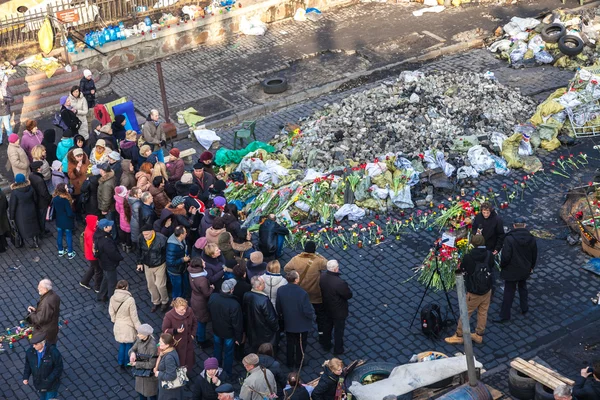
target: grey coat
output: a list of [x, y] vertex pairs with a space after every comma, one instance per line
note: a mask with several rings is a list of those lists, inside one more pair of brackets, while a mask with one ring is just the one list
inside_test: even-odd
[[[134, 343], [129, 353], [135, 352], [138, 358], [143, 356], [144, 359], [150, 359], [147, 361], [136, 361], [135, 366], [136, 369], [147, 369], [151, 370], [155, 367], [157, 359], [157, 340], [151, 335], [146, 341], [142, 341], [138, 338]], [[156, 396], [158, 392], [158, 380], [153, 374], [149, 377], [135, 377], [135, 388], [136, 392], [146, 397]]]
[[180, 366], [179, 357], [176, 351], [174, 350], [162, 356], [158, 368], [158, 400], [181, 400], [183, 395], [183, 389], [182, 387], [174, 389], [162, 389], [162, 382], [171, 381], [176, 378], [176, 369]]
[[128, 201], [131, 208], [130, 231], [132, 243], [137, 243], [140, 233], [140, 210], [142, 203], [139, 199], [132, 197], [128, 197]]

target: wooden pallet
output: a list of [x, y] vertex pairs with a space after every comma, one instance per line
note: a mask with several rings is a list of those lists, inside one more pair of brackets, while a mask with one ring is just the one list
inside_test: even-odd
[[574, 381], [562, 376], [557, 372], [536, 362], [535, 360], [526, 361], [520, 358], [515, 358], [510, 364], [511, 367], [520, 372], [530, 377], [536, 381], [553, 390], [558, 386], [562, 384], [566, 384], [572, 386], [574, 385]]

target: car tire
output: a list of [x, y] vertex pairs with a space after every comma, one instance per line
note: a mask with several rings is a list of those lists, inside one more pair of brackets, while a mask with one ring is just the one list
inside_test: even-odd
[[582, 40], [578, 37], [573, 35], [565, 35], [559, 39], [558, 43], [558, 47], [561, 52], [562, 53], [568, 56], [575, 56], [579, 54], [583, 51], [584, 44]]
[[353, 370], [345, 377], [345, 381], [349, 382], [349, 386], [354, 381], [361, 383], [365, 376], [376, 373], [383, 374], [390, 374], [391, 372], [397, 365], [392, 363], [382, 362], [369, 362], [358, 367]]
[[512, 396], [521, 400], [530, 400], [534, 399], [535, 395], [535, 387], [536, 381], [529, 377], [519, 372], [512, 367], [509, 372], [508, 387], [509, 385], [509, 392]]
[[558, 23], [554, 23], [548, 25], [542, 29], [541, 36], [544, 41], [548, 43], [554, 43], [558, 42], [560, 38], [564, 36], [566, 32], [564, 25]]
[[546, 387], [542, 384], [538, 382], [537, 382], [535, 386], [535, 400], [554, 400], [553, 390]]
[[264, 93], [269, 94], [277, 94], [285, 92], [288, 88], [288, 83], [286, 78], [280, 77], [276, 77], [278, 78], [273, 78], [265, 79], [262, 83]]

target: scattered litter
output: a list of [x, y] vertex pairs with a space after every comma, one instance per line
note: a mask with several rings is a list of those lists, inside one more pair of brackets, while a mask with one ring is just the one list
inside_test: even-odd
[[439, 13], [445, 10], [445, 6], [438, 5], [440, 6], [436, 6], [418, 10], [414, 11], [413, 10], [413, 15], [417, 17], [421, 16], [425, 13]]
[[241, 17], [240, 24], [240, 30], [243, 34], [247, 35], [251, 35], [260, 36], [265, 34], [267, 29], [267, 25], [261, 21], [259, 16], [255, 16], [248, 20], [245, 15]]

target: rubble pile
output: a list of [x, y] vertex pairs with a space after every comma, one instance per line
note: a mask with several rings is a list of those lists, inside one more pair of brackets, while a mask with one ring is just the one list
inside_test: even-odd
[[[456, 139], [468, 136], [488, 138], [495, 132], [505, 133], [512, 132], [514, 126], [529, 118], [537, 105], [530, 99], [482, 74], [438, 72], [431, 74], [404, 71], [398, 79], [386, 82], [377, 87], [350, 96], [337, 103], [329, 104], [302, 123], [302, 133], [289, 147], [283, 136], [278, 138], [276, 146], [300, 169], [313, 168], [325, 172], [336, 166], [343, 165], [349, 159], [358, 162], [369, 162], [383, 154], [401, 154], [408, 159], [415, 159], [428, 150], [441, 150], [446, 152], [456, 146]], [[465, 150], [479, 143], [464, 143]]]

